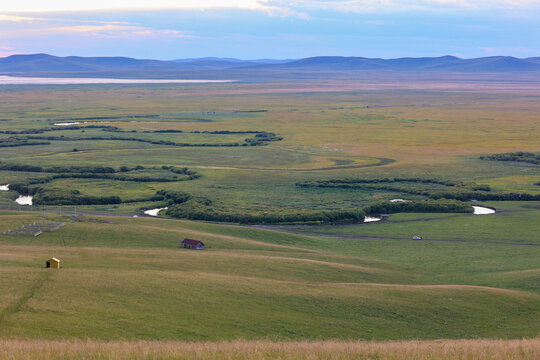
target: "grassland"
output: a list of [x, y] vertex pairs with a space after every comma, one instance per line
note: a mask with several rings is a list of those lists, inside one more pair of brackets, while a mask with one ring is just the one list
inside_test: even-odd
[[[247, 136], [196, 134], [191, 131], [263, 131], [274, 132], [285, 139], [262, 147], [232, 148], [183, 148], [136, 142], [98, 140], [92, 141], [52, 141], [50, 145], [4, 148], [0, 160], [28, 164], [54, 165], [61, 164], [121, 166], [176, 165], [197, 169], [204, 176], [195, 182], [172, 184], [145, 183], [113, 185], [117, 192], [129, 199], [146, 198], [160, 189], [179, 190], [212, 199], [217, 210], [226, 211], [232, 209], [248, 213], [294, 211], [302, 209], [324, 210], [355, 209], [378, 199], [387, 199], [403, 195], [385, 191], [348, 191], [296, 189], [296, 182], [348, 177], [421, 176], [491, 185], [494, 191], [523, 191], [533, 194], [540, 194], [538, 166], [484, 161], [477, 158], [483, 154], [516, 151], [537, 151], [538, 124], [535, 115], [537, 93], [523, 84], [521, 90], [509, 88], [503, 83], [492, 86], [489, 90], [477, 83], [477, 90], [467, 83], [447, 83], [432, 91], [432, 83], [415, 84], [413, 91], [408, 83], [394, 84], [374, 84], [370, 88], [352, 83], [246, 84], [130, 86], [5, 87], [2, 91], [6, 103], [2, 109], [0, 130], [46, 128], [58, 121], [89, 121], [88, 125], [116, 126], [125, 131], [138, 131], [137, 136], [181, 142], [238, 142]], [[71, 179], [50, 183], [51, 187], [76, 188], [86, 196], [104, 191], [103, 181], [83, 181]], [[1, 172], [2, 182], [7, 183], [29, 178], [25, 173]], [[73, 132], [69, 137], [103, 133], [98, 129], [89, 129], [84, 132], [58, 130], [56, 136]], [[181, 134], [151, 134], [143, 132], [168, 129], [183, 130]], [[384, 166], [362, 167], [378, 163], [380, 157], [397, 161]], [[1, 193], [4, 204], [14, 195]], [[136, 209], [138, 206], [122, 206], [121, 209]], [[139, 207], [147, 207], [153, 204], [141, 203]]]
[[[77, 206], [77, 211], [99, 214], [72, 217], [73, 207], [38, 206], [31, 210], [14, 206], [15, 191], [0, 191], [0, 233], [36, 221], [65, 221], [66, 227], [34, 237], [0, 236], [0, 359], [30, 348], [29, 359], [43, 346], [49, 351], [43, 357], [77, 358], [89, 350], [95, 358], [121, 357], [160, 358], [254, 358], [326, 358], [330, 351], [335, 358], [428, 358], [537, 358], [540, 329], [539, 201], [481, 202], [497, 209], [496, 215], [402, 213], [378, 224], [338, 226], [283, 226], [270, 229], [180, 220], [131, 217], [142, 207], [158, 206], [161, 202], [144, 201], [118, 204]], [[521, 151], [538, 153], [540, 91], [529, 83], [487, 81], [358, 83], [354, 82], [248, 83], [210, 85], [84, 86], [10, 86], [1, 88], [0, 131], [49, 128], [56, 122], [87, 121], [131, 131], [145, 139], [218, 144], [243, 141], [249, 135], [196, 133], [222, 131], [267, 131], [284, 138], [264, 146], [212, 147], [182, 147], [142, 142], [103, 140], [52, 141], [48, 144], [1, 149], [0, 162], [44, 166], [144, 166], [140, 174], [167, 176], [164, 165], [194, 169], [201, 177], [186, 182], [135, 182], [100, 179], [56, 179], [43, 185], [52, 190], [77, 190], [88, 196], [118, 196], [126, 200], [147, 199], [159, 190], [181, 191], [211, 200], [217, 210], [251, 213], [345, 210], [358, 209], [376, 201], [396, 198], [421, 199], [426, 197], [385, 189], [301, 188], [296, 183], [348, 178], [418, 177], [489, 185], [493, 191], [540, 194], [540, 166], [531, 163], [481, 160], [480, 155]], [[49, 174], [1, 170], [0, 184], [15, 183]], [[45, 135], [80, 137], [103, 135], [102, 129], [48, 131]], [[178, 249], [183, 237], [201, 239], [209, 248], [201, 252]], [[396, 340], [471, 339], [528, 339], [389, 343], [357, 342]], [[60, 272], [43, 269], [44, 261], [53, 255], [63, 260]], [[178, 130], [184, 133], [147, 133], [156, 130]], [[411, 241], [412, 235], [422, 235], [423, 241]]]
[[112, 359], [267, 359], [288, 359], [299, 360], [322, 359], [345, 360], [351, 359], [366, 360], [370, 359], [395, 360], [422, 360], [439, 359], [444, 360], [459, 359], [494, 360], [525, 359], [530, 360], [538, 358], [538, 340], [471, 340], [447, 341], [375, 342], [346, 342], [342, 341], [310, 342], [274, 342], [264, 341], [250, 342], [242, 341], [211, 343], [151, 342], [115, 342], [109, 343], [94, 341], [0, 341], [0, 359], [10, 359], [20, 357], [28, 359]]
[[[308, 236], [251, 228], [173, 220], [120, 217], [83, 217], [75, 220], [66, 214], [2, 213], [2, 231], [35, 221], [65, 221], [67, 225], [51, 233], [45, 233], [37, 237], [1, 236], [0, 252], [2, 257], [0, 337], [12, 338], [152, 339], [206, 341], [271, 338], [276, 340], [321, 339], [419, 339], [498, 337], [533, 337], [539, 334], [540, 302], [537, 259], [540, 254], [540, 247], [455, 242], [375, 241], [371, 239], [338, 239], [324, 236]], [[202, 239], [210, 248], [201, 252], [177, 249], [183, 237]], [[62, 259], [62, 269], [56, 272], [43, 268], [44, 261], [51, 255]], [[473, 235], [482, 234], [481, 227]], [[531, 237], [536, 231], [530, 227]]]

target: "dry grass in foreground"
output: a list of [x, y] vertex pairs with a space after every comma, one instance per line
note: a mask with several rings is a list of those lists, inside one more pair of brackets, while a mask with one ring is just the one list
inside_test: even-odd
[[165, 341], [108, 342], [89, 340], [70, 340], [58, 341], [36, 340], [0, 340], [0, 359], [232, 359], [358, 359], [398, 360], [407, 359], [421, 360], [448, 359], [486, 360], [519, 359], [540, 359], [540, 338], [534, 339], [510, 340], [447, 340], [425, 341], [381, 342], [328, 341], [304, 342], [239, 341], [204, 343], [192, 343]]

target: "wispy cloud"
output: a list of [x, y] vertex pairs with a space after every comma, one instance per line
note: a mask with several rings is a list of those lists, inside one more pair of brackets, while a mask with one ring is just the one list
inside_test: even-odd
[[52, 26], [29, 29], [6, 31], [0, 33], [0, 37], [9, 38], [11, 37], [22, 36], [26, 37], [33, 36], [37, 37], [55, 35], [76, 36], [83, 36], [107, 38], [118, 38], [127, 37], [131, 38], [144, 37], [174, 37], [191, 38], [195, 36], [185, 33], [184, 31], [171, 29], [159, 29], [148, 27], [128, 25], [114, 24], [83, 25]]
[[46, 20], [48, 19], [25, 16], [22, 16], [10, 14], [0, 14], [0, 22], [26, 22], [41, 21]]
[[309, 19], [309, 15], [301, 10], [291, 8], [285, 4], [277, 5], [273, 4], [268, 0], [206, 0], [198, 2], [191, 0], [116, 0], [112, 1], [108, 0], [78, 1], [52, 0], [45, 1], [37, 0], [21, 0], [13, 2], [0, 2], [0, 22], [5, 21], [14, 21], [12, 22], [43, 20], [43, 18], [36, 18], [20, 14], [39, 14], [43, 15], [49, 13], [75, 12], [78, 13], [92, 11], [138, 10], [142, 11], [179, 10], [203, 10], [235, 9], [250, 10], [264, 12], [269, 16], [286, 17], [295, 17], [303, 19]]
[[104, 10], [131, 9], [200, 9], [223, 8], [258, 9], [264, 9], [268, 7], [263, 0], [206, 0], [197, 2], [192, 0], [117, 0], [112, 1], [108, 0], [78, 1], [52, 0], [43, 1], [41, 0], [20, 0], [16, 1], [2, 1], [0, 4], [0, 12], [50, 12], [73, 11]]
[[540, 0], [261, 0], [265, 5], [286, 6], [293, 9], [301, 9], [308, 12], [313, 9], [333, 10], [343, 12], [351, 12], [362, 13], [419, 10], [463, 9], [517, 9], [531, 6], [532, 5], [540, 5]]

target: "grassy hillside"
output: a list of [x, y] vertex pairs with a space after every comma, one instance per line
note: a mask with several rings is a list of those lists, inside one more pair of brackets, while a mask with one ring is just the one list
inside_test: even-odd
[[[540, 306], [537, 263], [540, 247], [434, 242], [351, 240], [305, 236], [258, 229], [183, 221], [122, 217], [97, 217], [83, 216], [77, 219], [64, 215], [21, 213], [3, 212], [1, 226], [3, 231], [36, 221], [65, 221], [66, 225], [55, 231], [34, 237], [0, 235], [0, 252], [2, 256], [0, 335], [5, 338], [156, 339], [209, 341], [243, 339], [417, 339], [537, 336], [539, 332]], [[203, 240], [209, 249], [201, 251], [178, 249], [184, 236]], [[62, 259], [62, 270], [43, 269], [44, 263], [51, 255]]]

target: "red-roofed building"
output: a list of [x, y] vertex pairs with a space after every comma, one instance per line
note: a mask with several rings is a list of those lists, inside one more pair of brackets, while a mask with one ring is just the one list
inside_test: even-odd
[[205, 248], [205, 246], [203, 242], [202, 241], [185, 238], [182, 242], [182, 246], [189, 249], [204, 250]]

